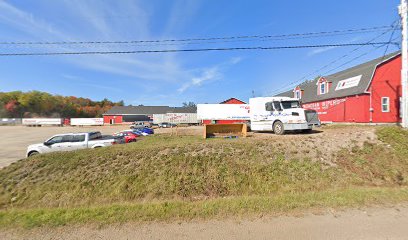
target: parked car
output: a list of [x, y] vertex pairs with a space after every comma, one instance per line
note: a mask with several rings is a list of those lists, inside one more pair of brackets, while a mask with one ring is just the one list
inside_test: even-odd
[[144, 127], [146, 128], [137, 129], [139, 130], [146, 133], [150, 135], [150, 134], [154, 134], [154, 130], [150, 128], [148, 128]]
[[113, 134], [113, 136], [117, 136], [122, 137], [124, 138], [126, 143], [136, 142], [137, 141], [136, 138], [140, 136], [133, 132], [127, 131], [123, 131]]
[[60, 151], [67, 151], [83, 149], [90, 148], [96, 148], [109, 146], [117, 144], [125, 143], [125, 138], [118, 136], [119, 137], [109, 136], [104, 136], [99, 132], [90, 132], [86, 133], [72, 133], [55, 135], [48, 139], [43, 143], [33, 144], [28, 146], [26, 156], [29, 157], [38, 154]]
[[159, 128], [171, 128], [176, 126], [178, 125], [171, 123], [167, 122], [163, 122], [158, 124]]
[[132, 129], [128, 130], [121, 131], [123, 132], [132, 132], [140, 136], [147, 136], [150, 134], [141, 131], [138, 129]]
[[137, 122], [137, 121], [133, 123], [130, 127], [130, 129], [138, 128], [142, 128], [147, 127], [147, 128], [151, 127], [152, 123], [148, 122]]

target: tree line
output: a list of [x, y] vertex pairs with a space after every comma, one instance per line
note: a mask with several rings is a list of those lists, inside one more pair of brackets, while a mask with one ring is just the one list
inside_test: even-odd
[[35, 91], [24, 92], [18, 91], [14, 91], [12, 92], [0, 92], [0, 117], [5, 118], [19, 118], [42, 117], [59, 117], [63, 118], [82, 117], [99, 117], [113, 106], [124, 106], [124, 101], [113, 102], [105, 98], [101, 101], [92, 101], [91, 99], [79, 97], [54, 95], [45, 92]]

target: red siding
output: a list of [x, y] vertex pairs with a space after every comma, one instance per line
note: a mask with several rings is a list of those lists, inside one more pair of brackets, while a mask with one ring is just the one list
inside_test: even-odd
[[114, 121], [114, 124], [121, 124], [122, 122], [122, 116], [106, 115], [104, 117], [104, 124], [110, 124], [110, 122], [113, 118]]
[[[316, 110], [319, 114], [320, 120], [324, 122], [348, 122], [367, 123], [371, 122], [376, 123], [393, 123], [402, 122], [399, 116], [400, 100], [400, 96], [402, 95], [401, 84], [401, 57], [397, 56], [377, 66], [373, 76], [371, 85], [368, 90], [368, 93], [359, 95], [310, 103], [303, 104], [303, 107]], [[389, 97], [390, 101], [389, 112], [382, 112], [382, 97]], [[369, 112], [371, 108], [373, 112]]]
[[[389, 123], [402, 122], [399, 116], [400, 100], [400, 96], [402, 95], [401, 82], [401, 58], [402, 57], [398, 56], [378, 66], [374, 75], [370, 89], [372, 93], [372, 119], [374, 123]], [[390, 112], [382, 112], [381, 101], [382, 97], [390, 97]]]
[[369, 122], [369, 95], [358, 95], [356, 96], [334, 99], [311, 103], [303, 104], [303, 107], [309, 109], [313, 109], [317, 111], [319, 115], [320, 120], [324, 122], [355, 122], [360, 123]]

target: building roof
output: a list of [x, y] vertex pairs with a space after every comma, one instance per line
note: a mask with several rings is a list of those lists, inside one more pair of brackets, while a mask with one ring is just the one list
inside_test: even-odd
[[197, 111], [196, 107], [180, 107], [158, 106], [114, 106], [109, 110], [105, 113], [102, 115], [150, 115], [155, 114], [176, 113], [196, 113]]
[[247, 103], [243, 101], [236, 98], [230, 98], [226, 100], [219, 103], [221, 104], [225, 104], [231, 102], [235, 102], [233, 101], [237, 102], [240, 102], [241, 104], [245, 104]]
[[[347, 69], [327, 76], [323, 76], [328, 82], [332, 82], [328, 93], [319, 95], [317, 93], [317, 89], [318, 85], [317, 82], [320, 79], [316, 79], [311, 81], [307, 81], [299, 85], [299, 86], [302, 91], [302, 102], [304, 103], [320, 101], [324, 100], [344, 97], [349, 96], [362, 94], [366, 93], [377, 66], [378, 65], [387, 61], [401, 54], [399, 51], [392, 53], [387, 55], [353, 67]], [[354, 77], [358, 77], [361, 76], [357, 86], [336, 89], [340, 81], [349, 79]], [[294, 96], [293, 89], [277, 95], [278, 96], [285, 96], [292, 97]]]

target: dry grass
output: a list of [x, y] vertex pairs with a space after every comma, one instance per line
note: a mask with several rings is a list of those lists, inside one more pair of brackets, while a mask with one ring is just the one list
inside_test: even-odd
[[[216, 139], [204, 140], [196, 136], [172, 136], [164, 135], [151, 137], [137, 143], [93, 150], [48, 154], [22, 160], [0, 170], [0, 225], [6, 226], [11, 225], [36, 226], [41, 225], [58, 225], [79, 222], [89, 222], [94, 218], [101, 222], [123, 221], [146, 220], [186, 219], [198, 217], [208, 217], [250, 212], [267, 212], [285, 211], [292, 206], [296, 208], [321, 206], [326, 207], [364, 205], [370, 199], [369, 203], [393, 201], [408, 201], [406, 190], [408, 175], [408, 133], [396, 127], [384, 127], [378, 129], [378, 137], [383, 142], [378, 144], [367, 142], [361, 146], [357, 144], [342, 150], [334, 156], [334, 162], [329, 163], [310, 157], [307, 152], [297, 151], [291, 158], [285, 153], [287, 149], [279, 142], [266, 139]], [[127, 219], [122, 216], [123, 211], [130, 215]], [[296, 157], [300, 152], [304, 157]]]

